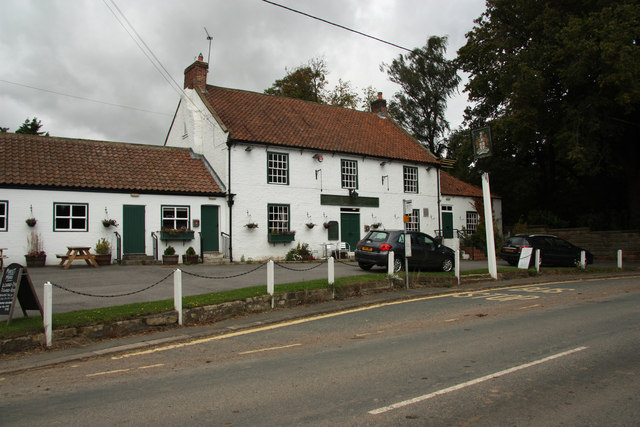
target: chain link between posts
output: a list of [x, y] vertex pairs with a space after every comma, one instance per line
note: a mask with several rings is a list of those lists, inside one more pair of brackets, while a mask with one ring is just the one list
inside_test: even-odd
[[70, 289], [55, 283], [50, 283], [55, 287], [68, 292], [84, 296], [102, 298], [110, 298], [128, 296], [140, 293], [152, 288], [156, 286], [166, 280], [175, 273], [172, 271], [171, 273], [151, 285], [139, 290], [121, 294], [107, 295], [103, 295], [91, 294], [83, 292]]
[[255, 268], [246, 272], [228, 276], [207, 276], [195, 273], [190, 272], [185, 270], [181, 270], [184, 274], [196, 277], [208, 279], [220, 280], [234, 278], [243, 276], [254, 272], [266, 265], [268, 263], [264, 263], [259, 265]]
[[299, 269], [295, 269], [274, 261], [274, 264], [282, 268], [287, 270], [300, 272], [309, 271], [319, 267], [327, 262], [327, 260], [326, 259], [321, 262], [309, 268]]

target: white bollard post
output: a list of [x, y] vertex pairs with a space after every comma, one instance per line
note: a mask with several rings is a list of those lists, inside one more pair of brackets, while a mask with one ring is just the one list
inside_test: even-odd
[[274, 282], [275, 284], [274, 275], [274, 264], [273, 260], [269, 260], [267, 264], [267, 290], [268, 294], [270, 294], [272, 298], [271, 303], [271, 308], [274, 308]]
[[48, 348], [52, 345], [52, 285], [50, 282], [46, 282], [43, 287], [43, 323], [44, 327], [45, 343]]
[[620, 248], [617, 252], [617, 267], [620, 269], [622, 269], [622, 259], [623, 253], [621, 249]]
[[328, 262], [328, 283], [329, 285], [332, 289], [332, 296], [335, 300], [335, 285], [334, 287], [335, 280], [334, 259], [333, 257], [329, 257]]
[[174, 309], [178, 314], [178, 325], [182, 326], [183, 324], [182, 296], [182, 273], [180, 269], [176, 269], [174, 272]]
[[540, 253], [541, 255], [540, 249], [536, 249], [535, 254], [535, 261], [536, 272], [538, 273], [540, 272], [541, 258]]
[[584, 270], [585, 268], [586, 270], [586, 253], [585, 251], [581, 251], [580, 258], [580, 268]]
[[390, 276], [394, 275], [394, 264], [395, 262], [394, 253], [393, 251], [389, 251], [388, 254], [388, 275]]
[[455, 251], [455, 277], [456, 275], [458, 286], [461, 282], [460, 277], [460, 250], [458, 247]]

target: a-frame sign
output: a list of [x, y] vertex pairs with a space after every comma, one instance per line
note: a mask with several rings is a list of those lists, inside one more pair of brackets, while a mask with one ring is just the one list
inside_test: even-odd
[[11, 263], [4, 271], [0, 285], [0, 315], [8, 315], [7, 324], [9, 324], [12, 318], [16, 303], [20, 304], [24, 316], [28, 318], [27, 310], [39, 310], [43, 316], [43, 309], [30, 278], [27, 269], [16, 263]]

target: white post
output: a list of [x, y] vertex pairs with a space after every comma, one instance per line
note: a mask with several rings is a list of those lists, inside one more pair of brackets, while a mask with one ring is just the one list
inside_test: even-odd
[[329, 285], [332, 289], [332, 296], [335, 300], [335, 285], [334, 287], [335, 280], [334, 259], [333, 257], [330, 257], [328, 261], [328, 283]]
[[456, 275], [458, 286], [461, 282], [460, 277], [460, 250], [458, 247], [455, 251], [455, 277]]
[[536, 249], [535, 254], [535, 260], [536, 272], [539, 273], [540, 271], [541, 258], [540, 257], [540, 249]]
[[50, 282], [46, 282], [43, 287], [43, 323], [44, 327], [45, 343], [48, 348], [52, 345], [52, 285]]
[[267, 264], [267, 290], [268, 294], [270, 294], [272, 298], [271, 303], [271, 308], [274, 308], [274, 285], [275, 281], [274, 276], [274, 264], [273, 260], [269, 260]]
[[586, 253], [585, 251], [581, 251], [580, 258], [580, 268], [584, 270], [586, 267]]
[[392, 276], [394, 273], [394, 261], [395, 263], [394, 257], [394, 253], [393, 251], [389, 251], [388, 254], [388, 276]]
[[484, 207], [487, 249], [488, 267], [490, 275], [493, 279], [497, 280], [497, 266], [494, 235], [492, 208], [489, 180], [489, 175], [485, 172], [482, 176], [482, 183]]
[[620, 248], [617, 252], [617, 267], [620, 269], [622, 269], [622, 259], [623, 253], [621, 249]]
[[178, 325], [182, 326], [183, 324], [182, 296], [182, 273], [180, 269], [176, 269], [174, 272], [174, 309], [178, 314]]

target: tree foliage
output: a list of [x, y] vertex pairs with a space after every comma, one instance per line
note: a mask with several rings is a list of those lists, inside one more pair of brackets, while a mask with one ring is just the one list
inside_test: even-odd
[[445, 116], [447, 100], [456, 90], [460, 81], [455, 62], [445, 58], [447, 37], [432, 36], [427, 41], [424, 47], [415, 49], [407, 55], [400, 55], [389, 64], [382, 64], [381, 69], [387, 73], [391, 81], [400, 85], [402, 90], [395, 94], [389, 105], [389, 111], [392, 117], [418, 140], [423, 143], [435, 154], [440, 154], [446, 145], [439, 141], [450, 128]]
[[326, 90], [327, 82], [328, 67], [324, 59], [320, 58], [313, 58], [306, 64], [300, 66], [292, 70], [286, 69], [286, 76], [281, 79], [277, 79], [272, 86], [264, 91], [265, 94], [300, 99], [313, 102], [338, 106], [353, 109], [357, 109], [362, 100], [357, 94], [357, 90], [353, 88], [351, 82], [339, 79], [338, 84], [331, 90]]
[[41, 121], [34, 117], [32, 120], [26, 119], [22, 124], [15, 132], [17, 134], [46, 135], [48, 136], [48, 132], [40, 131], [42, 127]]
[[[477, 166], [492, 173], [492, 187], [505, 198], [505, 220], [515, 223], [522, 214], [556, 219], [559, 225], [590, 225], [598, 227], [640, 226], [640, 178], [638, 165], [640, 136], [640, 6], [633, 0], [593, 0], [554, 2], [539, 0], [487, 0], [487, 8], [467, 37], [467, 43], [458, 51], [458, 63], [471, 77], [465, 88], [473, 105], [466, 110], [466, 124], [472, 128], [489, 123], [492, 127], [494, 157], [478, 161]], [[471, 158], [467, 158], [460, 161], [471, 163]]]

